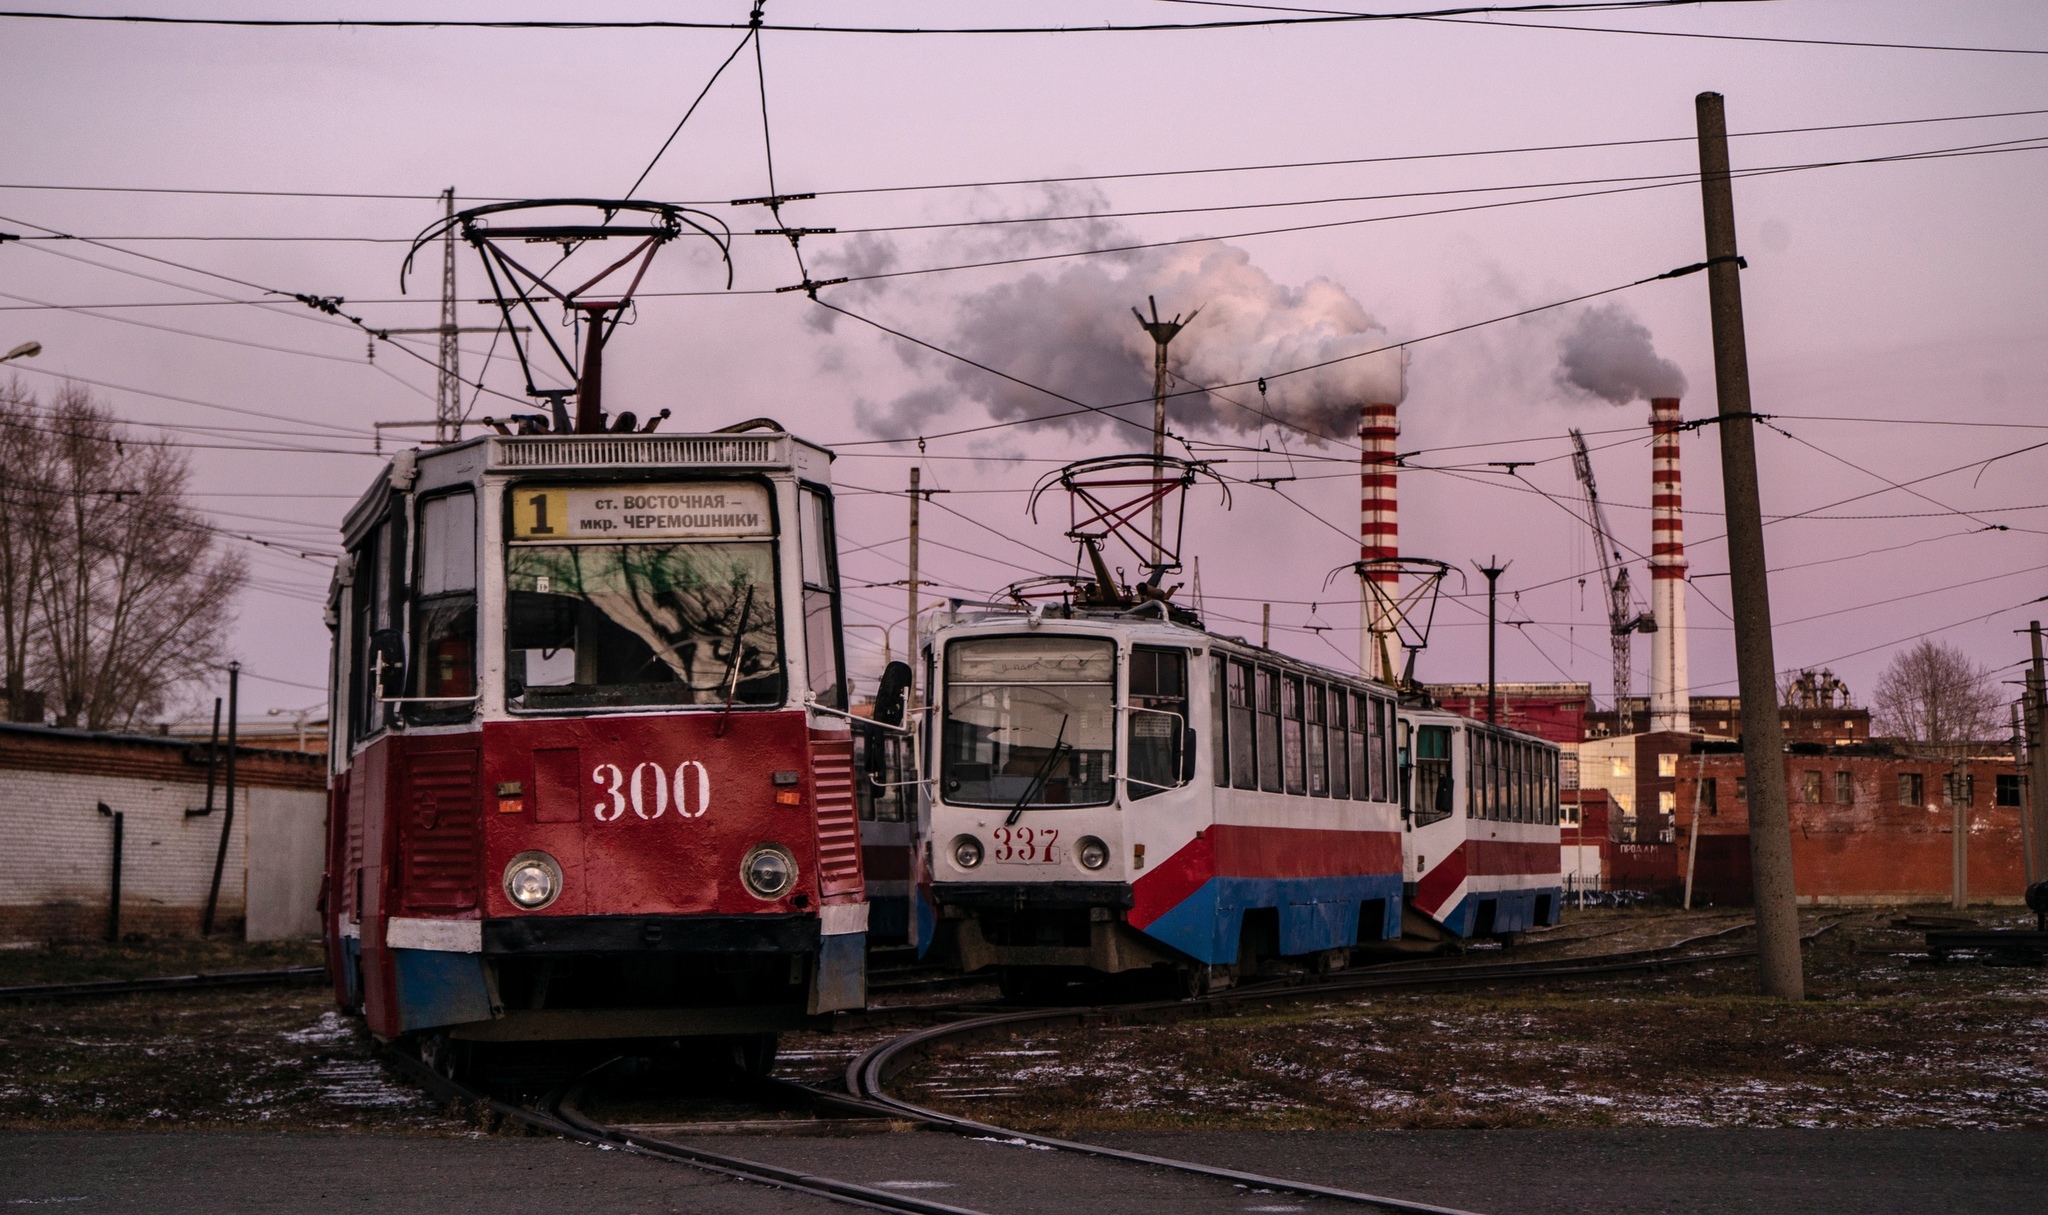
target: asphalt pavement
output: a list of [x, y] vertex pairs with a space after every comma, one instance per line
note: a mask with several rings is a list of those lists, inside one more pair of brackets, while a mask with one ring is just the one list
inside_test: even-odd
[[[1120, 1147], [1497, 1215], [1800, 1212], [1804, 1215], [1860, 1215], [1915, 1210], [2004, 1215], [2031, 1207], [2048, 1188], [2048, 1137], [2027, 1133], [1932, 1130], [1613, 1130], [1542, 1131], [1150, 1132], [1099, 1137]], [[472, 1215], [561, 1210], [583, 1215], [754, 1215], [758, 1212], [843, 1212], [849, 1207], [719, 1177], [685, 1166], [553, 1139], [234, 1132], [0, 1132], [0, 1207], [186, 1215], [411, 1211]], [[1331, 1212], [1353, 1208], [1337, 1202], [1235, 1188], [1224, 1183], [943, 1133], [918, 1132], [838, 1138], [719, 1137], [697, 1141], [713, 1150], [875, 1185], [997, 1215], [1207, 1215], [1211, 1212]]]

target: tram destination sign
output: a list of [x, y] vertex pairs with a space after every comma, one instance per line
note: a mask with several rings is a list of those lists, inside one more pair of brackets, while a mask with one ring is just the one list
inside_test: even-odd
[[559, 541], [661, 539], [724, 539], [773, 535], [768, 489], [748, 482], [687, 482], [683, 483], [556, 487], [522, 486], [513, 493], [512, 538], [517, 541]]

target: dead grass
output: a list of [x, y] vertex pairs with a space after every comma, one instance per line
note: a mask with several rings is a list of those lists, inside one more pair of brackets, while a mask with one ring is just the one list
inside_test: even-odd
[[147, 995], [0, 1006], [0, 1128], [79, 1128], [379, 1130], [454, 1133], [467, 1128], [437, 1111], [418, 1091], [393, 1082], [372, 1057], [369, 1037], [356, 1019], [339, 1017], [325, 988], [294, 987]]
[[204, 972], [274, 969], [322, 964], [324, 954], [319, 942], [300, 941], [251, 943], [220, 938], [168, 937], [160, 938], [132, 938], [117, 945], [95, 942], [65, 942], [29, 948], [0, 950], [0, 987], [21, 985], [133, 979]]
[[[1938, 967], [1893, 956], [1922, 944], [1920, 933], [1890, 929], [1891, 912], [1854, 916], [1808, 948], [1809, 1001], [1791, 1006], [1754, 996], [1754, 963], [1731, 963], [1640, 978], [1463, 993], [1385, 994], [1345, 1002], [1280, 1003], [1178, 1024], [1065, 1028], [949, 1047], [896, 1083], [903, 1096], [999, 1124], [1063, 1133], [1139, 1128], [1765, 1126], [2048, 1128], [2048, 1050], [2034, 1046], [2048, 1026], [2048, 971], [1961, 963]], [[1623, 947], [1609, 935], [1599, 949]]]

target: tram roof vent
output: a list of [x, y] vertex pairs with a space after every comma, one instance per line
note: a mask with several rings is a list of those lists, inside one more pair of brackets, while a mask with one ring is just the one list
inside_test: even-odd
[[651, 466], [773, 467], [790, 465], [793, 455], [787, 435], [721, 435], [705, 436], [641, 436], [516, 437], [493, 440], [491, 467], [512, 469]]

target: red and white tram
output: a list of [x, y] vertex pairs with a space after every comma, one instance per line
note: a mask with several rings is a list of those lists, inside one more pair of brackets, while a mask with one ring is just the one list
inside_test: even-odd
[[968, 972], [996, 966], [1013, 990], [1086, 972], [1179, 971], [1196, 990], [1225, 986], [1270, 965], [1342, 966], [1353, 947], [1400, 935], [1402, 822], [1395, 748], [1396, 702], [1392, 689], [1205, 631], [1156, 600], [1131, 609], [993, 610], [941, 619], [928, 636], [927, 803], [923, 811], [922, 894], [933, 916], [931, 937]]
[[1500, 936], [1557, 923], [1562, 911], [1559, 774], [1560, 749], [1545, 740], [1442, 710], [1403, 706], [1400, 720], [1406, 900], [1421, 923], [1411, 917], [1410, 928], [1423, 936], [1445, 933], [1461, 939]]
[[828, 452], [777, 429], [707, 434], [594, 433], [487, 437], [396, 457], [350, 512], [328, 616], [333, 635], [330, 833], [324, 925], [336, 998], [383, 1040], [418, 1034], [432, 1049], [469, 1042], [759, 1035], [863, 1002], [866, 916], [839, 613]]

